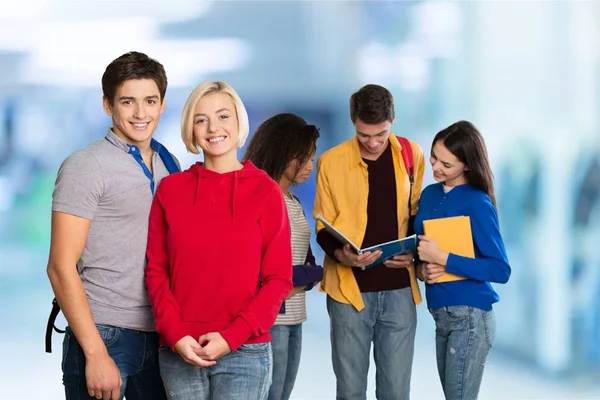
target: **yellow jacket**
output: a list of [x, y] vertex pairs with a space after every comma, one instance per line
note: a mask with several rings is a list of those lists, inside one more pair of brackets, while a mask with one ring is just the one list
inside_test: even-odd
[[[329, 150], [320, 156], [317, 165], [316, 193], [314, 208], [314, 217], [320, 214], [354, 243], [360, 245], [364, 238], [367, 222], [367, 205], [369, 189], [367, 165], [361, 158], [358, 140], [354, 137]], [[358, 285], [350, 266], [339, 264], [325, 255], [324, 274], [319, 290], [325, 292], [335, 300], [342, 303], [351, 304], [360, 312], [364, 306]], [[394, 135], [390, 135], [395, 171], [398, 214], [398, 238], [406, 236], [408, 225], [408, 203], [410, 184], [401, 153], [402, 146]], [[411, 210], [415, 216], [421, 191], [424, 171], [424, 158], [423, 151], [417, 143], [410, 141], [414, 160], [414, 182], [411, 201]], [[413, 297], [415, 304], [419, 304], [422, 300], [416, 277], [414, 266], [410, 265], [408, 269]], [[316, 233], [325, 227], [317, 220]]]

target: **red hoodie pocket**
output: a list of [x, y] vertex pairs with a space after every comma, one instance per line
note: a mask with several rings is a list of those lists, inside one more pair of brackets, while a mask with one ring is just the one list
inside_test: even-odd
[[218, 244], [210, 251], [204, 252], [202, 257], [197, 257], [196, 267], [192, 269], [188, 268], [179, 271], [174, 292], [180, 307], [180, 313], [182, 320], [189, 322], [202, 322], [207, 323], [219, 321], [233, 321], [247, 305], [257, 295], [260, 285], [261, 248], [259, 244], [239, 249], [234, 248], [233, 243], [224, 243]]

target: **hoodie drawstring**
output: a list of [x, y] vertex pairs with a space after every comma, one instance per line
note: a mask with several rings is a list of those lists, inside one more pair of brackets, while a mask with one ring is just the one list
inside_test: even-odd
[[[231, 226], [235, 225], [237, 197], [242, 195], [238, 194], [240, 185], [243, 189], [246, 182], [253, 182], [247, 179], [250, 178], [264, 179], [267, 176], [265, 172], [257, 168], [249, 161], [244, 161], [242, 169], [236, 170], [222, 174], [205, 169], [202, 163], [199, 162], [193, 165], [190, 169], [195, 176], [195, 192], [193, 195], [192, 209], [196, 209], [200, 206], [204, 205], [211, 206], [216, 202], [221, 202], [220, 207], [227, 207], [226, 202], [228, 196], [231, 203], [229, 207], [231, 222]], [[230, 189], [231, 193], [227, 193]]]
[[201, 177], [198, 173], [198, 175], [196, 175], [197, 180], [196, 185], [196, 190], [193, 203], [193, 207], [191, 208], [195, 209], [196, 207], [196, 205], [200, 196], [200, 183]]
[[235, 194], [238, 181], [238, 175], [237, 171], [233, 173], [232, 198], [231, 196], [231, 212], [232, 220], [231, 218], [232, 226], [234, 221], [235, 215]]
[[[233, 172], [233, 178], [231, 198], [231, 220], [232, 225], [235, 217], [235, 199], [236, 191], [238, 183], [238, 172]], [[202, 178], [200, 175], [197, 175], [196, 188], [193, 204], [193, 209], [195, 209], [201, 194], [200, 195], [201, 186], [200, 182]]]

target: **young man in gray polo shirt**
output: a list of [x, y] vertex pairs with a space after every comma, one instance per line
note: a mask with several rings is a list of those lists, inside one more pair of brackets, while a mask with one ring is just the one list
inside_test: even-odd
[[53, 195], [51, 245], [47, 272], [57, 300], [68, 322], [63, 345], [63, 380], [67, 399], [103, 399], [107, 400], [166, 399], [158, 367], [158, 339], [144, 283], [145, 254], [149, 212], [154, 193], [162, 178], [179, 169], [177, 162], [152, 136], [164, 109], [167, 80], [163, 66], [143, 53], [132, 52], [123, 55], [108, 65], [102, 79], [104, 109], [112, 119], [112, 126], [105, 137], [69, 156], [60, 167]]

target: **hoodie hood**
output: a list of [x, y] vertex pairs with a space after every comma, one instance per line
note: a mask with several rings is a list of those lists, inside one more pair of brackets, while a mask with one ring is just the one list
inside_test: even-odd
[[246, 191], [247, 184], [258, 178], [263, 178], [267, 176], [265, 172], [259, 169], [250, 161], [244, 161], [242, 169], [225, 173], [220, 173], [206, 169], [202, 162], [198, 162], [191, 166], [188, 171], [195, 175], [196, 181], [196, 187], [193, 204], [193, 210], [200, 206], [205, 206], [209, 207], [217, 202], [226, 202], [230, 203], [231, 222], [233, 222], [235, 215], [235, 206], [243, 197]]

